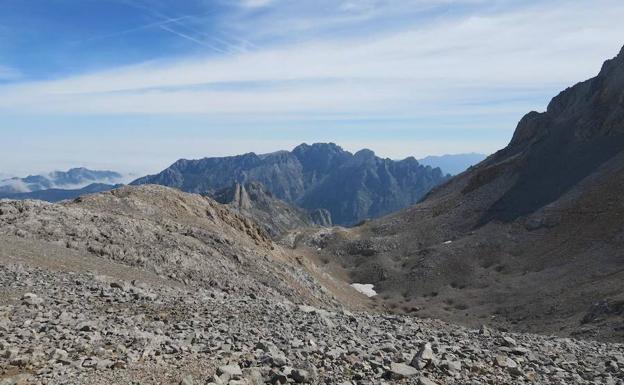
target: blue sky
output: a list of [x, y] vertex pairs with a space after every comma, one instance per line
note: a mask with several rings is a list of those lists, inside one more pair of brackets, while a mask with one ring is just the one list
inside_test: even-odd
[[177, 159], [290, 149], [300, 142], [333, 141], [352, 151], [366, 146], [390, 158], [464, 152], [493, 152], [507, 143], [518, 120], [529, 110], [544, 110], [549, 99], [564, 88], [596, 74], [604, 60], [617, 54], [624, 42], [624, 2], [609, 0], [578, 1], [440, 0], [3, 0], [0, 5], [0, 173], [18, 175], [78, 166], [113, 169], [140, 174], [158, 171]]

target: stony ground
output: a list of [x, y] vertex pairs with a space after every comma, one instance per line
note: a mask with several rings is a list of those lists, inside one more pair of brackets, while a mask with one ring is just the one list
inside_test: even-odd
[[271, 296], [229, 294], [219, 289], [198, 289], [194, 287], [122, 281], [115, 278], [91, 274], [41, 270], [20, 263], [4, 261], [0, 267], [0, 285], [4, 288], [0, 316], [0, 383], [69, 384], [209, 384], [314, 383], [337, 384], [369, 384], [392, 383], [435, 384], [624, 384], [624, 345], [498, 332], [486, 328], [471, 330], [435, 321], [409, 317], [324, 310]]

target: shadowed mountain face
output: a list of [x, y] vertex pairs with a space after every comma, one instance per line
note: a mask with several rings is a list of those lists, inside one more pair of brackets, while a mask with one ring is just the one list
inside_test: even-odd
[[424, 200], [411, 208], [346, 231], [336, 231], [320, 243], [325, 257], [357, 283], [372, 283], [385, 301], [379, 303], [395, 309], [474, 325], [486, 322], [513, 329], [620, 340], [624, 339], [623, 313], [617, 309], [624, 299], [622, 284], [624, 277], [624, 224], [624, 50], [617, 57], [606, 62], [596, 77], [567, 89], [552, 100], [545, 113], [530, 112], [521, 120], [509, 145], [469, 170], [430, 192]]
[[138, 179], [132, 184], [159, 184], [177, 188], [187, 192], [210, 193], [230, 186], [234, 183], [260, 182], [277, 198], [307, 209], [325, 209], [329, 211], [335, 224], [349, 225], [370, 217], [376, 217], [406, 207], [422, 198], [429, 190], [447, 179], [440, 169], [422, 166], [413, 158], [397, 161], [379, 158], [371, 150], [361, 150], [353, 155], [334, 144], [317, 143], [312, 145], [302, 144], [291, 152], [285, 151], [262, 155], [251, 153], [238, 156], [219, 158], [206, 158], [198, 160], [180, 160], [159, 174]]
[[514, 166], [508, 170], [516, 179], [512, 186], [488, 210], [483, 217], [481, 223], [485, 223], [492, 219], [512, 221], [520, 216], [528, 214], [558, 199], [585, 178], [622, 151], [624, 147], [624, 54], [620, 55], [614, 59], [605, 62], [598, 76], [567, 89], [552, 100], [544, 113], [529, 112], [519, 123], [510, 145], [493, 156], [488, 163], [492, 167], [505, 162], [513, 162]]
[[111, 171], [90, 170], [85, 168], [74, 168], [64, 172], [60, 171], [56, 171], [43, 175], [31, 175], [24, 178], [11, 178], [0, 181], [0, 194], [6, 196], [6, 194], [26, 193], [50, 189], [58, 189], [67, 190], [80, 189], [94, 183], [101, 184], [119, 184], [122, 180], [124, 175]]

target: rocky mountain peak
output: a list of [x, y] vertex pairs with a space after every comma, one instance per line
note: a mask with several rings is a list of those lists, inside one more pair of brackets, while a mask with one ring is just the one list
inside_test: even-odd
[[368, 161], [375, 160], [376, 156], [374, 152], [372, 150], [368, 149], [361, 149], [354, 154], [354, 158], [358, 161]]
[[[624, 49], [614, 58], [606, 61], [597, 76], [588, 80], [581, 82], [561, 92], [551, 100], [545, 113], [531, 112], [524, 116], [518, 125], [510, 144], [513, 147], [541, 140], [544, 136], [552, 134], [557, 135], [561, 139], [576, 141], [589, 140], [596, 137], [620, 134], [624, 133], [624, 126], [619, 124], [624, 116]], [[555, 125], [561, 132], [552, 132]]]

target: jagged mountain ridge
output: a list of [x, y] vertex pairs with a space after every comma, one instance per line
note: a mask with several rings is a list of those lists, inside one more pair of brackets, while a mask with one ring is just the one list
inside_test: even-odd
[[624, 230], [621, 219], [624, 211], [624, 48], [617, 57], [606, 62], [597, 76], [567, 89], [554, 98], [543, 113], [531, 112], [522, 118], [509, 145], [466, 172], [435, 188], [417, 205], [352, 229], [338, 231], [317, 241], [325, 259], [354, 282], [374, 284], [381, 297], [380, 305], [403, 311], [474, 325], [485, 322], [516, 330], [621, 340], [624, 294], [621, 283], [624, 279], [621, 252], [624, 248]]
[[290, 151], [280, 151], [275, 153], [260, 155], [253, 153], [229, 157], [192, 160], [179, 160], [161, 173], [137, 179], [131, 184], [159, 184], [177, 188], [187, 192], [210, 193], [230, 186], [234, 183], [260, 182], [277, 198], [307, 209], [326, 209], [331, 213], [332, 221], [337, 224], [350, 225], [370, 217], [375, 217], [395, 211], [417, 201], [433, 187], [445, 181], [447, 177], [438, 169], [422, 166], [412, 157], [400, 161], [378, 158], [371, 150], [361, 150], [353, 155], [332, 143], [317, 143], [312, 145], [303, 144]]
[[258, 182], [249, 182], [244, 184], [236, 183], [232, 186], [214, 193], [211, 197], [220, 203], [228, 205], [235, 210], [252, 218], [258, 225], [263, 226], [272, 237], [276, 238], [290, 230], [312, 226], [331, 226], [331, 215], [327, 210], [319, 209], [309, 211], [289, 204], [276, 198]]

